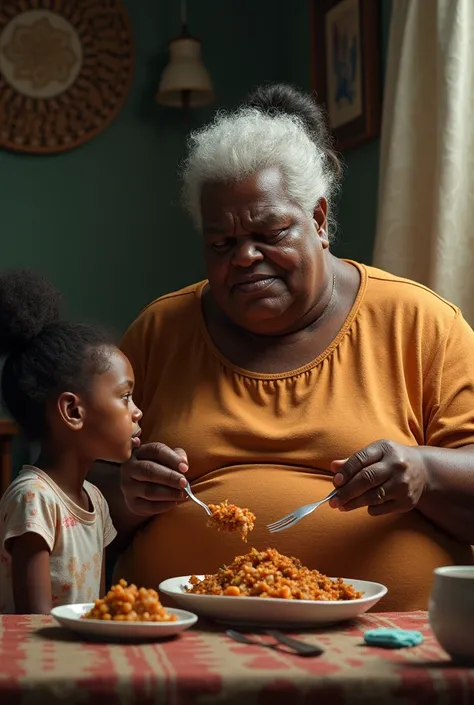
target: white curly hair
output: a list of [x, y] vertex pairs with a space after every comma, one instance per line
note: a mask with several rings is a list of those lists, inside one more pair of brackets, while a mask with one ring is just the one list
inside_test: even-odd
[[328, 213], [338, 186], [338, 176], [331, 167], [330, 159], [325, 151], [310, 135], [303, 122], [298, 116], [279, 112], [271, 114], [252, 107], [242, 107], [233, 112], [219, 111], [211, 123], [191, 133], [188, 139], [188, 154], [182, 168], [184, 205], [199, 230], [202, 226], [201, 211], [201, 193], [203, 184], [211, 182], [218, 183], [235, 182], [246, 178], [265, 168], [277, 166], [281, 168], [289, 198], [308, 214], [312, 213], [319, 200], [324, 197], [328, 202]]

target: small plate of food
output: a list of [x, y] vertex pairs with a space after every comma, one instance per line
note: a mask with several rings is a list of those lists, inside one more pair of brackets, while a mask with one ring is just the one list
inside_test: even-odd
[[331, 578], [302, 565], [298, 559], [282, 555], [272, 548], [262, 551], [252, 548], [247, 554], [236, 557], [230, 565], [220, 567], [215, 575], [189, 575], [164, 580], [159, 587], [160, 592], [171, 597], [177, 605], [191, 610], [200, 616], [222, 623], [252, 625], [262, 627], [306, 628], [331, 624], [353, 619], [369, 610], [387, 593], [387, 588], [380, 583], [344, 578]]
[[59, 624], [77, 633], [91, 637], [124, 640], [148, 639], [153, 640], [175, 635], [194, 625], [198, 618], [196, 614], [182, 609], [164, 608], [160, 601], [157, 591], [152, 589], [138, 588], [121, 580], [118, 584], [112, 587], [104, 598], [96, 600], [95, 603], [72, 604], [59, 606], [52, 609], [51, 614]]

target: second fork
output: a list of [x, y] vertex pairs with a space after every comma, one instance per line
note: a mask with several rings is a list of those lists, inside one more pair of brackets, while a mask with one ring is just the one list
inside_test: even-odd
[[338, 490], [337, 488], [320, 501], [302, 506], [278, 520], [266, 526], [270, 533], [276, 533], [287, 529], [293, 526], [306, 516], [312, 513], [317, 508], [324, 503], [329, 501], [337, 494]]

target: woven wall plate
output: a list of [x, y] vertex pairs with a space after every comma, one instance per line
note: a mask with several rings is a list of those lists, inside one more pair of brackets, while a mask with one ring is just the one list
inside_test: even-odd
[[133, 69], [133, 45], [130, 25], [120, 0], [0, 0], [0, 146], [11, 150], [34, 153], [53, 153], [71, 149], [84, 143], [104, 129], [118, 113], [124, 102], [131, 84]]

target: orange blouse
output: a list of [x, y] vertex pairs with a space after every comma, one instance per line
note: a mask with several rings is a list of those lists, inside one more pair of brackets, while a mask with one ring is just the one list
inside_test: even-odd
[[[239, 368], [223, 357], [208, 335], [201, 308], [201, 298], [206, 281], [162, 297], [147, 307], [127, 331], [122, 347], [134, 367], [136, 378], [135, 402], [143, 409], [143, 442], [156, 441], [187, 450], [190, 467], [188, 475], [195, 493], [206, 503], [227, 500], [252, 510], [257, 515], [256, 528], [249, 537], [249, 547], [273, 547], [328, 575], [374, 580], [386, 584], [390, 591], [379, 608], [389, 610], [426, 609], [433, 568], [445, 564], [473, 562], [471, 548], [450, 538], [417, 511], [374, 518], [363, 509], [342, 513], [325, 505], [291, 529], [271, 536], [264, 526], [301, 505], [324, 497], [332, 488], [330, 461], [347, 457], [374, 441], [385, 438], [407, 445], [431, 445], [454, 449], [474, 442], [474, 334], [457, 308], [419, 284], [353, 262], [361, 274], [359, 294], [342, 329], [326, 351], [304, 367], [282, 374], [257, 374]], [[237, 538], [207, 528], [205, 512], [190, 501], [152, 519], [138, 534], [117, 568], [120, 575], [151, 588], [167, 577], [213, 571], [249, 548]]]

